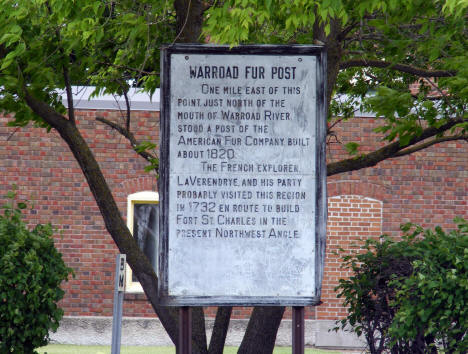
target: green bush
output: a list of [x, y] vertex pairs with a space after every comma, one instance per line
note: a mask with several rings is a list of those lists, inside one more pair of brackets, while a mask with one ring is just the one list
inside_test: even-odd
[[447, 233], [437, 226], [434, 231], [420, 228], [407, 226], [405, 232], [411, 232], [410, 238], [421, 240], [414, 244], [418, 254], [417, 259], [412, 262], [413, 270], [411, 276], [395, 283], [397, 291], [394, 307], [398, 308], [388, 334], [395, 340], [400, 339], [412, 342], [419, 340], [417, 333], [422, 332], [427, 342], [431, 341], [428, 351], [438, 347], [449, 353], [468, 353], [468, 222], [459, 218], [454, 221], [458, 224], [457, 229]]
[[441, 350], [448, 353], [467, 353], [468, 346], [468, 222], [459, 218], [455, 219], [457, 229], [447, 233], [437, 226], [434, 232], [411, 224], [401, 226], [404, 233], [401, 241], [395, 241], [385, 236], [377, 240], [368, 240], [356, 253], [343, 257], [343, 268], [353, 271], [350, 279], [342, 279], [337, 289], [339, 297], [344, 298], [344, 305], [348, 307], [348, 315], [335, 329], [351, 328], [358, 336], [364, 335], [371, 353], [426, 353]]
[[60, 254], [54, 246], [52, 235], [52, 229], [50, 225], [38, 225], [30, 231], [23, 220], [22, 212], [26, 207], [25, 203], [15, 203], [15, 192], [10, 192], [7, 196], [11, 201], [3, 206], [4, 213], [0, 217], [0, 353], [37, 353], [34, 349], [46, 345], [49, 340], [49, 330], [55, 331], [64, 312], [57, 306], [57, 302], [63, 297], [64, 293], [60, 288], [61, 282], [67, 279], [71, 271], [64, 263]]
[[[408, 248], [405, 242], [397, 243], [385, 236], [381, 236], [379, 240], [370, 239], [354, 254], [343, 257], [343, 268], [352, 271], [352, 276], [348, 279], [340, 279], [339, 286], [334, 290], [338, 292], [338, 297], [344, 298], [343, 305], [348, 307], [348, 317], [340, 321], [341, 325], [336, 330], [340, 328], [354, 331], [359, 336], [364, 336], [370, 353], [382, 353], [390, 347], [390, 339], [387, 333], [395, 315], [396, 309], [391, 305], [395, 298], [396, 290], [391, 284], [392, 280], [409, 276], [412, 271], [411, 263], [412, 259], [407, 253]], [[393, 347], [393, 352], [404, 352], [405, 343], [395, 343]]]

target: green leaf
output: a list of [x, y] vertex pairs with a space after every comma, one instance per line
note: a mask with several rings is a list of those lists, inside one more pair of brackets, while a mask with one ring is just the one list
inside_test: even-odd
[[10, 199], [15, 199], [17, 194], [13, 189], [12, 191], [8, 191], [6, 195], [7, 198]]
[[151, 150], [156, 148], [157, 146], [156, 144], [148, 141], [144, 141], [135, 147], [134, 150], [139, 153], [143, 152], [147, 150]]
[[345, 148], [348, 153], [348, 154], [353, 155], [357, 154], [359, 146], [361, 146], [358, 143], [354, 142], [349, 142], [345, 144]]

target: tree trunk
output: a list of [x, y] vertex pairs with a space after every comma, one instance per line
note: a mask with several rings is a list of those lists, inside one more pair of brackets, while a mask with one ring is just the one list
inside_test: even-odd
[[252, 314], [245, 334], [243, 340], [239, 349], [238, 354], [271, 354], [274, 348], [277, 332], [283, 316], [285, 308], [283, 307], [255, 307]]
[[203, 309], [203, 307], [192, 307], [192, 353], [208, 354], [207, 347], [207, 342], [205, 326], [205, 319]]
[[210, 341], [208, 352], [210, 354], [222, 354], [225, 343], [231, 315], [232, 311], [232, 307], [218, 307], [216, 316]]
[[[329, 107], [335, 86], [340, 67], [339, 67], [342, 55], [342, 43], [337, 38], [341, 30], [341, 26], [339, 21], [333, 20], [330, 21], [330, 33], [326, 36], [324, 28], [324, 24], [317, 20], [314, 25], [313, 30], [313, 37], [315, 42], [323, 43], [326, 48], [327, 54], [327, 95], [325, 105]], [[316, 14], [316, 18], [320, 18], [318, 14]]]
[[[201, 0], [174, 0], [174, 7], [176, 11], [176, 17], [177, 35], [173, 42], [184, 43], [194, 43], [199, 42], [201, 34], [203, 21], [203, 14], [205, 10], [205, 6]], [[207, 354], [207, 342], [205, 326], [205, 319], [202, 307], [192, 307], [192, 353], [196, 353]]]
[[177, 37], [175, 38], [175, 42], [182, 43], [196, 43], [200, 41], [203, 21], [203, 14], [206, 8], [201, 0], [174, 0], [174, 7], [176, 11], [176, 15]]
[[[173, 342], [177, 344], [178, 334], [178, 314], [176, 308], [161, 307], [157, 305], [157, 277], [147, 258], [140, 249], [127, 227], [116, 204], [109, 187], [92, 152], [76, 126], [45, 104], [26, 93], [25, 100], [34, 112], [40, 116], [58, 132], [62, 138], [66, 142], [78, 163], [86, 179], [100, 211], [103, 217], [106, 228], [121, 252], [126, 254], [127, 262], [138, 279], [147, 297], [165, 329]], [[203, 315], [202, 311], [194, 310], [193, 319], [196, 328], [193, 332], [193, 353], [205, 354], [207, 346]]]

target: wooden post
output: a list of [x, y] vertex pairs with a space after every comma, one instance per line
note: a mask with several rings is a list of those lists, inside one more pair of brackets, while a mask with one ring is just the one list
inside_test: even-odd
[[191, 354], [192, 350], [191, 342], [192, 332], [192, 320], [191, 311], [190, 307], [185, 306], [180, 308], [179, 313], [179, 336], [178, 343], [177, 354]]
[[304, 354], [304, 348], [305, 344], [304, 335], [304, 307], [293, 307], [292, 310], [292, 354]]

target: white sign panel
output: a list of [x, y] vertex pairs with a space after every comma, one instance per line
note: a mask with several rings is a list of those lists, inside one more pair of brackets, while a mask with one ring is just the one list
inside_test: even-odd
[[169, 53], [166, 79], [169, 92], [163, 92], [164, 117], [163, 138], [168, 141], [162, 155], [163, 204], [168, 209], [163, 214], [163, 242], [166, 246], [162, 259], [164, 297], [177, 300], [178, 304], [199, 304], [201, 299], [212, 299], [211, 303], [260, 303], [283, 299], [292, 303], [305, 299], [317, 299], [317, 245], [316, 226], [318, 149], [321, 149], [317, 139], [319, 121], [325, 119], [318, 108], [318, 94], [324, 92], [318, 89], [319, 56], [302, 53], [290, 54], [226, 54], [195, 52]]
[[118, 263], [119, 263], [118, 270], [117, 278], [118, 280], [117, 287], [117, 291], [119, 292], [123, 292], [125, 291], [126, 275], [125, 269], [126, 263], [126, 254], [119, 254], [119, 258]]

